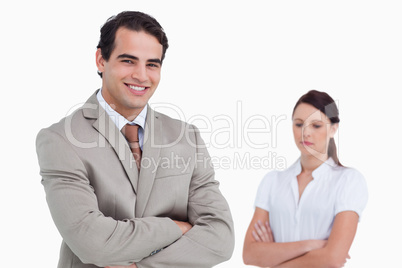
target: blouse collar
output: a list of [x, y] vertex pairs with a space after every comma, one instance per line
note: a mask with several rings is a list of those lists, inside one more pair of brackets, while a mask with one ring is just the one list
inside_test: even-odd
[[[324, 174], [332, 170], [332, 168], [337, 166], [337, 165], [333, 159], [331, 158], [333, 157], [330, 157], [312, 172], [312, 175], [314, 179], [319, 179]], [[295, 177], [301, 173], [302, 169], [300, 158], [292, 165], [291, 170]]]

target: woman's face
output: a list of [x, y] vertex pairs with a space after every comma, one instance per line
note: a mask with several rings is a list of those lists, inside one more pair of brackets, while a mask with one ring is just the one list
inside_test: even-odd
[[293, 131], [295, 142], [302, 155], [310, 156], [314, 156], [324, 160], [327, 159], [327, 154], [329, 141], [335, 134], [339, 124], [332, 124], [327, 116], [315, 107], [309, 104], [301, 103], [296, 108], [293, 115]]

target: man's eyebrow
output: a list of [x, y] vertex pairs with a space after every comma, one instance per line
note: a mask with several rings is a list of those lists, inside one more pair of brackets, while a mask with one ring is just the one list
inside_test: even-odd
[[161, 60], [156, 58], [157, 59], [149, 59], [148, 62], [150, 62], [157, 63], [161, 65], [162, 61], [161, 63]]
[[135, 60], [139, 60], [139, 58], [135, 56], [128, 54], [121, 54], [120, 56], [119, 54], [117, 58], [127, 58]]
[[[122, 54], [117, 56], [118, 60], [120, 58], [128, 58], [134, 60], [139, 60], [139, 58], [135, 56], [128, 54]], [[162, 63], [160, 59], [156, 58], [154, 59], [150, 59], [146, 61], [160, 64]]]

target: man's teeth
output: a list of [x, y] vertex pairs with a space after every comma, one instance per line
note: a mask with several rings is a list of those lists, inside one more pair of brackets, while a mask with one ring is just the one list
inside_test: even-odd
[[141, 91], [145, 90], [145, 87], [141, 87], [130, 85], [129, 86], [130, 88], [137, 91]]

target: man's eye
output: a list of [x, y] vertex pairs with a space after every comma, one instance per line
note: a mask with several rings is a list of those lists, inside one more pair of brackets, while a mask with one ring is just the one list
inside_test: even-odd
[[151, 63], [147, 65], [150, 67], [160, 67], [158, 65]]
[[122, 62], [128, 63], [132, 64], [130, 63], [134, 63], [130, 60], [122, 60]]

